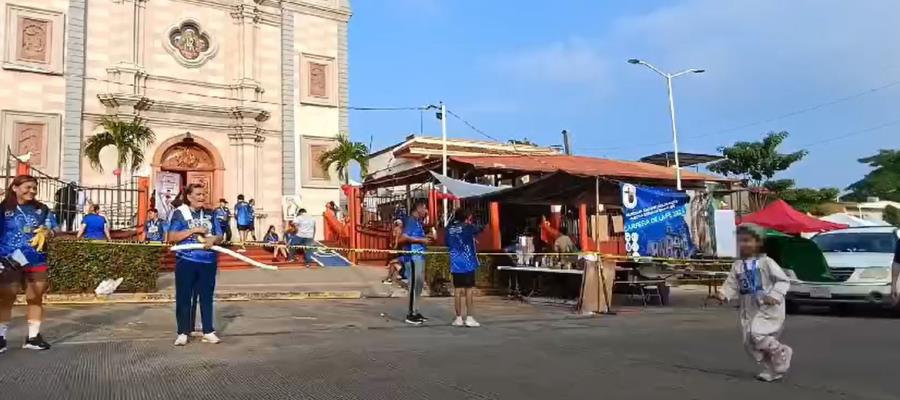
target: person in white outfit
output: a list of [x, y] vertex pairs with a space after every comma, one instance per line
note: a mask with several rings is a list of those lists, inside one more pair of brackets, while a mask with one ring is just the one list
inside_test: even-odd
[[746, 223], [738, 228], [737, 235], [740, 259], [735, 261], [718, 296], [723, 301], [738, 300], [740, 304], [739, 314], [745, 348], [754, 360], [763, 366], [764, 370], [757, 375], [758, 379], [767, 382], [780, 380], [789, 369], [793, 352], [792, 348], [779, 341], [785, 319], [785, 296], [790, 286], [789, 278], [778, 264], [762, 252], [765, 233], [762, 227]]

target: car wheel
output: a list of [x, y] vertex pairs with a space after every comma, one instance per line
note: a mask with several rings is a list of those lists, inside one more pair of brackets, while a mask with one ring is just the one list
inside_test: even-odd
[[796, 302], [788, 300], [785, 305], [787, 315], [788, 314], [797, 314], [799, 311], [799, 306]]

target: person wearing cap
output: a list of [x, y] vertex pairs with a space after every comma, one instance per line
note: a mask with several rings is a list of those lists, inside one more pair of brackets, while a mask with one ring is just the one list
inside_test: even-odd
[[224, 236], [224, 240], [226, 243], [230, 243], [232, 239], [232, 231], [230, 227], [231, 216], [231, 212], [228, 207], [228, 201], [223, 198], [219, 198], [219, 207], [215, 209], [213, 214], [216, 222], [221, 228]]

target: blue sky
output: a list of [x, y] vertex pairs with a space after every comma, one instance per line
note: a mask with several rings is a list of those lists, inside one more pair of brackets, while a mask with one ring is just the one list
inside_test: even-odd
[[[855, 161], [882, 148], [896, 148], [900, 123], [900, 2], [889, 0], [792, 0], [723, 1], [715, 0], [651, 1], [355, 0], [350, 27], [350, 102], [352, 106], [416, 106], [446, 101], [448, 107], [490, 135], [504, 140], [525, 137], [544, 145], [559, 144], [561, 129], [571, 132], [574, 153], [629, 160], [672, 149], [664, 80], [645, 68], [625, 63], [626, 58], [642, 58], [669, 72], [697, 66], [709, 72], [676, 78], [674, 90], [682, 152], [710, 152], [739, 140], [757, 140], [768, 131], [787, 130], [792, 134], [782, 150], [809, 149], [810, 155], [780, 177], [796, 179], [802, 187], [845, 187], [869, 170]], [[369, 142], [378, 150], [420, 130], [420, 114], [416, 111], [377, 112], [351, 111], [351, 133], [356, 141]], [[484, 138], [451, 117], [448, 127], [451, 137]], [[432, 115], [424, 116], [425, 134], [439, 134], [439, 125]]]

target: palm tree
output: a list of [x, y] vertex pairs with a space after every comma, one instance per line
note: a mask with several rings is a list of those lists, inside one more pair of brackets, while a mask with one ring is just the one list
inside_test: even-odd
[[360, 168], [360, 176], [366, 177], [368, 170], [368, 161], [369, 149], [365, 144], [351, 141], [349, 137], [345, 134], [340, 134], [337, 139], [337, 146], [321, 154], [318, 160], [319, 164], [326, 172], [334, 168], [337, 172], [340, 178], [345, 184], [349, 184], [349, 171], [351, 162], [356, 162]]
[[104, 128], [104, 131], [88, 138], [84, 144], [84, 156], [88, 159], [91, 166], [99, 172], [103, 172], [100, 156], [101, 151], [108, 146], [114, 146], [117, 152], [116, 166], [117, 170], [117, 209], [121, 215], [121, 176], [123, 171], [127, 166], [129, 172], [133, 174], [143, 164], [145, 157], [144, 153], [147, 147], [155, 142], [155, 133], [137, 116], [131, 121], [122, 121], [115, 117], [108, 116], [103, 118], [100, 125]]
[[101, 124], [105, 131], [88, 138], [85, 142], [84, 149], [84, 155], [89, 160], [91, 167], [101, 172], [103, 171], [100, 159], [100, 152], [108, 146], [115, 146], [117, 153], [116, 165], [120, 173], [127, 166], [133, 174], [143, 163], [145, 156], [144, 152], [147, 147], [155, 142], [155, 133], [137, 116], [131, 121], [122, 121], [114, 117], [104, 117]]

